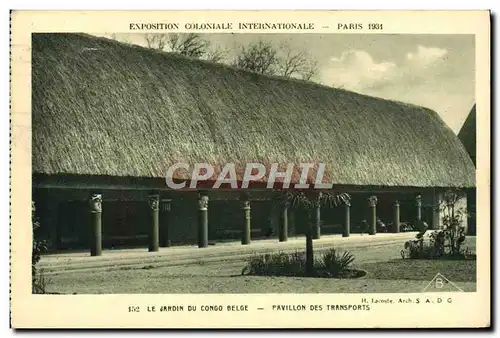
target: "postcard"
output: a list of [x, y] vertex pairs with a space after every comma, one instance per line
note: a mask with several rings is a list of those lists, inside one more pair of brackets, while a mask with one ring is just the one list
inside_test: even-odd
[[490, 215], [490, 12], [478, 11], [13, 11], [11, 15], [11, 249], [11, 326], [15, 328], [488, 328], [491, 322]]

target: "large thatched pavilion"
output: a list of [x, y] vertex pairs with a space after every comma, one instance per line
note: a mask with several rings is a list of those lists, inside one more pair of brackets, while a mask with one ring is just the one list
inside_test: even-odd
[[[386, 223], [394, 222], [390, 231], [399, 231], [398, 221], [424, 219], [432, 226], [438, 226], [438, 216], [433, 210], [438, 192], [449, 187], [469, 188], [475, 185], [474, 166], [461, 142], [434, 111], [412, 105], [380, 99], [303, 81], [272, 77], [82, 34], [32, 34], [32, 148], [33, 196], [45, 234], [52, 240], [53, 248], [91, 248], [93, 254], [100, 254], [102, 248], [122, 244], [149, 244], [150, 250], [176, 243], [197, 243], [200, 247], [226, 239], [241, 239], [246, 244], [252, 238], [276, 237], [283, 242], [291, 235], [304, 233], [305, 221], [301, 212], [272, 202], [275, 191], [266, 188], [267, 176], [251, 184], [242, 199], [242, 190], [225, 185], [223, 190], [211, 190], [209, 185], [196, 189], [171, 190], [165, 183], [168, 167], [181, 161], [193, 168], [196, 163], [209, 163], [218, 174], [227, 163], [235, 163], [237, 178], [241, 180], [246, 163], [277, 164], [325, 163], [323, 181], [333, 183], [332, 190], [351, 193], [350, 205], [318, 210], [315, 214], [317, 227], [316, 238], [322, 233], [342, 233], [346, 236], [356, 231], [364, 218], [374, 222], [376, 216]], [[176, 170], [173, 178], [177, 183], [191, 177], [186, 171]], [[314, 182], [316, 174], [313, 168], [306, 182]], [[292, 183], [299, 183], [299, 172], [293, 172]]]

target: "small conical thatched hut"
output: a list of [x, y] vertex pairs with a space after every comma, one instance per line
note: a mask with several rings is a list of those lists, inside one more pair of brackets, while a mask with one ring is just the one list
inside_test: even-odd
[[474, 105], [464, 123], [458, 134], [459, 138], [465, 147], [473, 162], [476, 166], [476, 105]]
[[[460, 139], [471, 158], [475, 166], [476, 164], [476, 105], [474, 105], [464, 123], [458, 134], [459, 139]], [[469, 234], [476, 234], [476, 188], [467, 189], [467, 198], [469, 218], [468, 221], [468, 230]]]
[[[153, 190], [171, 199], [164, 211], [170, 215], [169, 240], [181, 242], [199, 238], [197, 215], [191, 212], [198, 198], [196, 194], [174, 194], [166, 187], [164, 178], [169, 166], [177, 162], [188, 163], [192, 169], [195, 163], [210, 163], [218, 173], [226, 163], [235, 163], [240, 181], [246, 162], [258, 162], [266, 165], [308, 162], [325, 164], [324, 180], [333, 183], [333, 189], [371, 194], [390, 192], [401, 194], [432, 196], [436, 189], [452, 187], [466, 188], [475, 186], [474, 166], [461, 142], [434, 111], [408, 104], [371, 97], [307, 82], [263, 75], [82, 34], [32, 34], [32, 162], [35, 196], [46, 211], [45, 222], [59, 225], [51, 227], [52, 237], [59, 243], [65, 242], [65, 234], [94, 240], [96, 233], [85, 230], [87, 213], [83, 201], [94, 192], [93, 217], [100, 211], [102, 194], [103, 221], [99, 236], [121, 238], [112, 231], [154, 237], [159, 234], [150, 232], [139, 215], [148, 214], [148, 196]], [[215, 225], [210, 227], [209, 237], [217, 238], [220, 229]], [[174, 178], [180, 180], [189, 178], [185, 172], [176, 170]], [[128, 206], [108, 214], [112, 203]], [[235, 200], [230, 193], [219, 193], [220, 200]], [[257, 213], [252, 206], [253, 218], [274, 219]], [[224, 222], [227, 210], [212, 222]], [[298, 183], [300, 173], [294, 172], [291, 183]], [[157, 205], [154, 193], [149, 205], [155, 210]], [[237, 232], [241, 225], [225, 224]], [[308, 180], [314, 182], [315, 175], [313, 170]]]

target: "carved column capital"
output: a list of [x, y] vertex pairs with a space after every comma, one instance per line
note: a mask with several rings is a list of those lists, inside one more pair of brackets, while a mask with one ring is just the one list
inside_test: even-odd
[[248, 192], [244, 191], [239, 194], [239, 200], [242, 201], [248, 201], [250, 200], [250, 196]]
[[281, 206], [283, 209], [287, 209], [291, 207], [292, 206], [292, 202], [288, 200], [284, 201], [283, 201], [281, 205]]
[[250, 201], [248, 200], [244, 200], [243, 203], [243, 209], [245, 210], [249, 210], [251, 208]]
[[346, 200], [345, 203], [345, 207], [347, 208], [351, 207], [351, 202], [348, 200]]
[[249, 200], [245, 200], [247, 201], [243, 201], [243, 209], [245, 217], [246, 220], [250, 219], [251, 213], [251, 205]]
[[401, 201], [397, 200], [394, 202], [394, 206], [396, 207], [400, 207], [400, 202]]
[[171, 200], [169, 199], [162, 199], [160, 204], [161, 204], [162, 211], [167, 211], [167, 212], [171, 211]]
[[376, 196], [370, 196], [368, 199], [369, 206], [371, 207], [375, 207], [377, 204], [378, 200]]
[[207, 195], [200, 195], [198, 201], [199, 206], [199, 210], [208, 210], [208, 206], [209, 198]]
[[421, 207], [422, 205], [422, 197], [421, 195], [417, 195], [415, 199], [416, 199], [416, 205], [417, 207]]
[[90, 196], [89, 201], [90, 209], [92, 213], [98, 213], [102, 212], [102, 196], [103, 195], [94, 193]]
[[159, 209], [159, 195], [157, 194], [152, 194], [148, 196], [148, 203], [152, 211], [158, 211]]

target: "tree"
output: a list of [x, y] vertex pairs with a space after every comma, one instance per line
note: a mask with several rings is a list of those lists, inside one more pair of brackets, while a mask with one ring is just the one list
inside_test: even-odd
[[282, 52], [282, 56], [279, 59], [279, 75], [287, 77], [298, 77], [304, 80], [308, 81], [316, 75], [317, 71], [317, 61], [312, 58], [306, 51], [293, 51], [291, 47], [287, 44], [283, 44], [281, 48]]
[[160, 50], [164, 50], [167, 43], [168, 38], [168, 34], [146, 34], [145, 37], [146, 43], [148, 48]]
[[131, 43], [129, 39], [125, 36], [127, 36], [126, 34], [122, 34], [118, 35], [117, 33], [110, 33], [108, 37], [113, 40], [119, 41], [120, 42], [129, 44]]
[[277, 47], [273, 46], [271, 43], [260, 40], [247, 46], [241, 46], [233, 63], [233, 66], [244, 69], [263, 74], [274, 75], [299, 78], [308, 81], [312, 79], [317, 73], [317, 62], [312, 58], [310, 54], [305, 51], [294, 51], [289, 44], [284, 43]]
[[167, 44], [171, 51], [185, 56], [197, 58], [202, 58], [207, 52], [210, 42], [204, 39], [198, 34], [190, 33], [188, 34], [168, 34], [167, 39]]
[[187, 34], [147, 34], [145, 37], [146, 43], [149, 48], [177, 53], [185, 56], [197, 58], [201, 58], [208, 53], [209, 42], [201, 37], [201, 35], [193, 33]]
[[277, 196], [278, 203], [291, 207], [293, 209], [302, 208], [307, 211], [308, 224], [306, 234], [306, 275], [311, 277], [314, 273], [314, 257], [312, 233], [313, 233], [313, 221], [312, 216], [314, 210], [321, 206], [325, 206], [334, 207], [338, 205], [347, 203], [350, 199], [350, 195], [346, 193], [315, 191], [300, 191], [288, 190]]
[[465, 194], [461, 189], [450, 189], [444, 193], [443, 199], [440, 204], [439, 210], [442, 215], [442, 221], [444, 230], [442, 235], [444, 240], [448, 242], [447, 248], [448, 247], [452, 255], [461, 255], [461, 247], [466, 237], [465, 227], [463, 223], [468, 217], [467, 211], [464, 207], [460, 207], [460, 202], [463, 198]]
[[218, 46], [213, 47], [209, 41], [202, 38], [201, 34], [189, 33], [176, 34], [146, 34], [145, 39], [148, 48], [175, 53], [189, 57], [201, 59], [216, 63], [221, 63], [225, 60], [227, 52]]
[[203, 58], [204, 59], [211, 62], [216, 63], [223, 63], [226, 58], [228, 52], [218, 47], [213, 47], [215, 48], [211, 48], [208, 50]]
[[250, 44], [248, 47], [240, 46], [240, 50], [233, 64], [236, 68], [246, 69], [257, 73], [274, 75], [277, 74], [279, 61], [278, 62], [277, 50], [269, 43], [259, 41], [259, 42]]

